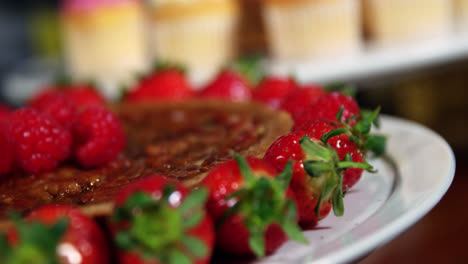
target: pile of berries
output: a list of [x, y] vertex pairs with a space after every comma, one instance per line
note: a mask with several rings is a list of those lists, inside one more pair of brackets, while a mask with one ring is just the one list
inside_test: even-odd
[[[301, 231], [315, 226], [332, 211], [339, 217], [344, 213], [343, 199], [347, 191], [357, 183], [364, 170], [373, 171], [372, 166], [366, 162], [366, 153], [382, 154], [385, 150], [384, 136], [370, 134], [371, 127], [377, 124], [379, 111], [362, 111], [351, 96], [338, 92], [329, 92], [317, 85], [300, 86], [291, 78], [267, 77], [255, 86], [235, 70], [224, 70], [209, 84], [198, 92], [194, 92], [182, 72], [174, 67], [157, 71], [142, 79], [135, 89], [123, 96], [123, 100], [129, 102], [183, 100], [196, 97], [241, 102], [253, 100], [290, 113], [295, 123], [292, 132], [277, 139], [269, 148], [262, 159], [233, 154], [233, 158], [213, 168], [205, 177], [198, 187], [191, 190], [166, 175], [148, 175], [128, 185], [116, 196], [114, 214], [105, 221], [110, 231], [107, 238], [94, 221], [73, 208], [62, 206], [46, 206], [33, 211], [23, 220], [17, 217], [15, 229], [0, 239], [9, 243], [0, 243], [0, 261], [5, 264], [16, 259], [31, 260], [20, 251], [25, 245], [41, 253], [45, 263], [51, 259], [68, 259], [67, 252], [58, 250], [65, 244], [72, 245], [83, 258], [83, 263], [110, 263], [109, 248], [115, 249], [118, 263], [209, 263], [214, 249], [236, 257], [261, 257], [272, 253], [289, 239], [302, 243], [309, 243]], [[118, 120], [99, 103], [90, 105], [78, 102], [62, 92], [47, 92], [31, 102], [30, 107], [12, 112], [6, 111], [0, 144], [12, 150], [13, 157], [2, 158], [0, 172], [10, 170], [9, 160], [29, 172], [49, 170], [70, 157], [86, 168], [98, 166], [115, 158], [124, 146], [125, 138]], [[42, 234], [50, 232], [53, 243], [47, 242], [48, 247], [41, 246], [42, 240], [30, 241], [33, 235], [25, 236], [27, 232]]]
[[29, 102], [28, 106], [15, 110], [5, 107], [0, 108], [0, 147], [9, 151], [2, 151], [2, 156], [0, 160], [0, 174], [5, 175], [15, 170], [21, 170], [31, 174], [52, 171], [62, 163], [68, 161], [75, 161], [80, 165], [87, 168], [98, 166], [115, 159], [125, 146], [125, 136], [120, 122], [115, 115], [105, 108], [105, 100], [95, 91], [88, 87], [69, 87], [73, 89], [47, 89]]

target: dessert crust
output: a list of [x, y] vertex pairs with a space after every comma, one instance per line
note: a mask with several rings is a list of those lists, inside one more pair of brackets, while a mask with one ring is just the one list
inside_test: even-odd
[[[263, 105], [255, 103], [232, 103], [224, 101], [212, 100], [188, 100], [190, 101], [176, 102], [152, 103], [128, 104], [112, 105], [111, 109], [119, 116], [125, 115], [129, 113], [135, 113], [148, 115], [155, 115], [168, 110], [194, 112], [210, 111], [214, 113], [223, 113], [235, 115], [247, 115], [255, 117], [260, 122], [262, 130], [262, 137], [257, 139], [255, 143], [240, 151], [240, 154], [247, 156], [253, 156], [262, 158], [269, 146], [279, 137], [290, 132], [293, 124], [291, 117], [286, 112], [273, 110]], [[90, 216], [97, 217], [106, 216], [112, 213], [114, 205], [112, 200], [97, 203], [78, 205], [82, 212]], [[196, 175], [192, 176], [187, 179], [183, 178], [178, 178], [185, 184], [190, 187], [195, 186], [200, 183], [209, 171], [200, 172]], [[9, 221], [0, 221], [0, 230], [8, 227]]]

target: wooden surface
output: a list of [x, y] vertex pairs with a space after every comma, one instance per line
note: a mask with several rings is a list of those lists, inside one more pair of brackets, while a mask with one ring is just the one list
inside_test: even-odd
[[426, 263], [468, 263], [468, 159], [457, 159], [457, 172], [453, 183], [447, 193], [438, 205], [423, 219], [404, 233], [388, 244], [378, 249], [359, 262], [361, 264], [377, 264]]

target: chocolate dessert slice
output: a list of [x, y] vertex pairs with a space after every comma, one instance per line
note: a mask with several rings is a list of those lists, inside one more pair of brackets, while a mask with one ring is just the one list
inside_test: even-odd
[[43, 204], [71, 204], [81, 207], [84, 212], [94, 216], [106, 215], [112, 212], [114, 195], [124, 186], [142, 177], [152, 174], [163, 174], [177, 179], [190, 186], [195, 186], [217, 164], [231, 158], [231, 152], [261, 157], [272, 142], [280, 136], [288, 133], [292, 126], [292, 121], [288, 114], [270, 109], [261, 105], [250, 103], [233, 103], [222, 101], [193, 100], [181, 102], [142, 104], [123, 104], [112, 108], [121, 120], [127, 135], [127, 146], [123, 154], [116, 160], [102, 167], [89, 170], [78, 167], [71, 162], [60, 167], [55, 171], [38, 175], [29, 175], [18, 171], [0, 184], [0, 216], [4, 216], [11, 208], [24, 213]]

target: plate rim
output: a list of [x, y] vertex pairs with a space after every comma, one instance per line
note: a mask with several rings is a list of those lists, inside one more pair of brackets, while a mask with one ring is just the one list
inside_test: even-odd
[[[388, 242], [396, 237], [412, 226], [430, 212], [439, 202], [449, 189], [453, 181], [455, 175], [456, 163], [454, 152], [446, 140], [433, 130], [423, 125], [413, 121], [397, 117], [386, 115], [381, 115], [383, 123], [387, 122], [394, 123], [393, 125], [402, 125], [416, 129], [433, 138], [438, 144], [446, 149], [448, 155], [449, 163], [445, 166], [448, 168], [439, 187], [417, 207], [411, 209], [395, 219], [390, 223], [378, 230], [374, 233], [359, 240], [351, 246], [348, 246], [336, 251], [325, 257], [317, 260], [305, 260], [304, 263], [344, 263], [358, 259], [378, 247]], [[389, 199], [396, 195], [394, 191], [388, 198]], [[396, 164], [399, 174], [398, 163], [393, 159]], [[392, 158], [392, 153], [387, 154]], [[381, 132], [385, 133], [385, 129]], [[396, 188], [401, 188], [401, 185]]]

